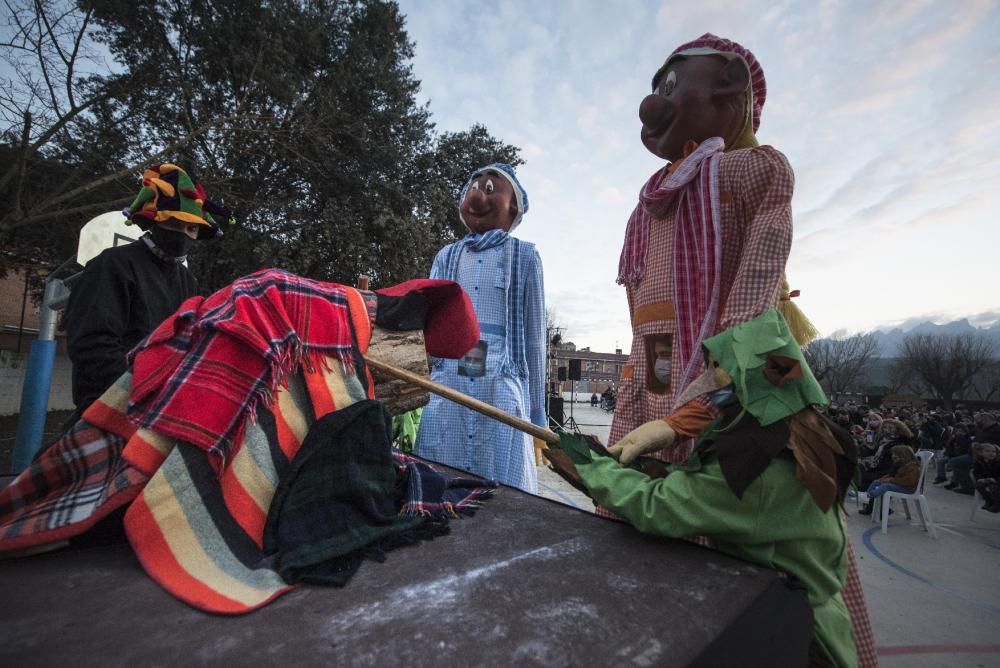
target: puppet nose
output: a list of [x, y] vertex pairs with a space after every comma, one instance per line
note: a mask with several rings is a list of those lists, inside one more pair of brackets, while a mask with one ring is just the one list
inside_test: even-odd
[[487, 195], [481, 190], [476, 189], [474, 190], [469, 190], [463, 203], [463, 207], [467, 210], [473, 213], [482, 213], [489, 209]]
[[674, 112], [673, 105], [667, 100], [659, 95], [652, 94], [645, 97], [641, 103], [639, 109], [639, 117], [645, 128], [654, 133], [669, 126], [673, 118]]

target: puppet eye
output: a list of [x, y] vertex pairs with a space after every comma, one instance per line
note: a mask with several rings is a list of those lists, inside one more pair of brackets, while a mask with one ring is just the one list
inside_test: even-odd
[[671, 94], [676, 85], [676, 72], [672, 70], [669, 71], [661, 84], [661, 95], [666, 96]]
[[489, 194], [493, 192], [494, 190], [494, 185], [491, 179], [487, 179], [487, 180], [484, 187], [485, 192]]
[[473, 190], [479, 190], [479, 184], [477, 181], [473, 181], [468, 189]]

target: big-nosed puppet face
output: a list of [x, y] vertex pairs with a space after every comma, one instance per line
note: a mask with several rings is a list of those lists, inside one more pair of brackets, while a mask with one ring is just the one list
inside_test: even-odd
[[676, 161], [682, 157], [684, 145], [689, 141], [700, 142], [718, 135], [728, 142], [740, 131], [745, 112], [745, 92], [750, 85], [749, 72], [745, 62], [739, 58], [728, 60], [718, 56], [679, 57], [664, 68], [655, 84], [653, 93], [642, 100], [639, 110], [639, 117], [642, 122], [641, 139], [647, 150], [665, 160]]
[[473, 233], [480, 234], [495, 229], [509, 231], [517, 214], [517, 208], [513, 187], [507, 179], [491, 168], [475, 175], [460, 206], [462, 217], [466, 224]]

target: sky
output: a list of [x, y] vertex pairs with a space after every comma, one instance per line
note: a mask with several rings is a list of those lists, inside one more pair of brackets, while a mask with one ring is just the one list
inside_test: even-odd
[[639, 139], [638, 105], [650, 91], [650, 78], [674, 48], [709, 31], [750, 48], [764, 68], [768, 92], [757, 139], [784, 152], [795, 171], [794, 240], [786, 271], [800, 307], [826, 336], [925, 321], [944, 322], [966, 317], [977, 327], [1000, 321], [1000, 81], [1000, 2], [981, 0], [928, 1], [690, 2], [507, 0], [492, 2], [453, 0], [400, 0], [410, 36], [417, 46], [412, 66], [439, 131], [460, 131], [480, 122], [497, 138], [518, 146], [526, 163], [517, 172], [530, 197], [530, 209], [515, 235], [536, 244], [544, 264], [547, 304], [571, 341], [598, 351], [629, 348], [631, 336], [624, 288], [614, 283], [625, 227], [643, 182], [664, 163], [645, 150]]

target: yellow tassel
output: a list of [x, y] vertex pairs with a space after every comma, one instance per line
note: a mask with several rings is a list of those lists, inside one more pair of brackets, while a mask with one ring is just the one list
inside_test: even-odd
[[783, 275], [783, 283], [778, 308], [788, 324], [790, 330], [800, 347], [804, 347], [819, 336], [819, 332], [806, 316], [791, 299], [787, 277]]

